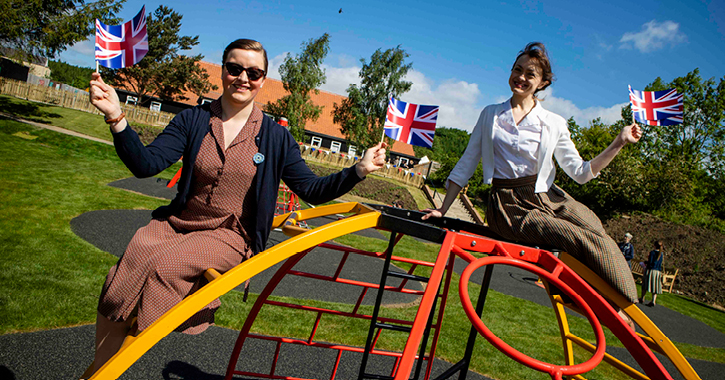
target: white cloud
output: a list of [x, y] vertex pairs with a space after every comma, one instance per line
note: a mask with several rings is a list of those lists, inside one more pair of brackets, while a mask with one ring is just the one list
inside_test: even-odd
[[667, 44], [674, 45], [686, 41], [686, 36], [679, 29], [679, 24], [672, 21], [666, 21], [659, 23], [655, 20], [643, 24], [641, 32], [628, 32], [624, 34], [620, 40], [620, 48], [630, 49], [633, 47], [641, 52], [645, 53], [657, 50], [662, 48]]
[[589, 126], [591, 121], [601, 116], [602, 122], [608, 124], [612, 124], [621, 118], [621, 109], [629, 103], [616, 104], [609, 107], [603, 107], [599, 106], [582, 109], [578, 107], [570, 100], [557, 97], [553, 95], [553, 89], [550, 87], [540, 93], [538, 97], [542, 98], [541, 103], [544, 108], [561, 116], [567, 119], [573, 116], [578, 125], [585, 127]]
[[322, 64], [322, 68], [325, 70], [326, 76], [326, 82], [319, 88], [325, 91], [346, 96], [347, 92], [346, 91], [350, 84], [360, 84], [360, 80], [359, 75], [360, 67], [355, 66], [339, 67], [334, 67]]
[[92, 36], [85, 40], [77, 43], [72, 46], [69, 50], [76, 52], [80, 54], [90, 56], [95, 58], [95, 36]]
[[417, 70], [410, 70], [404, 79], [413, 82], [411, 90], [403, 95], [402, 100], [419, 104], [438, 105], [440, 108], [437, 125], [465, 130], [471, 132], [477, 120], [482, 108], [478, 103], [481, 93], [477, 84], [453, 79], [449, 79], [436, 83]]
[[70, 47], [65, 51], [58, 55], [56, 59], [72, 65], [83, 67], [95, 67], [95, 37], [89, 37], [89, 39], [78, 42]]
[[268, 65], [268, 71], [267, 76], [277, 80], [281, 79], [279, 72], [279, 68], [284, 61], [288, 53], [287, 51], [276, 56], [269, 60]]
[[[342, 61], [339, 62], [350, 63], [350, 66], [335, 67], [325, 64], [321, 65], [326, 74], [326, 83], [319, 87], [320, 89], [329, 92], [342, 95], [346, 95], [346, 90], [350, 84], [360, 84], [360, 79], [358, 75], [360, 67], [352, 65], [352, 62], [348, 60]], [[281, 80], [279, 69], [288, 53], [284, 52], [276, 56], [269, 60], [268, 76], [277, 80]]]
[[[410, 70], [404, 79], [413, 83], [411, 90], [403, 95], [401, 100], [420, 104], [437, 105], [441, 107], [437, 125], [466, 130], [470, 132], [473, 128], [482, 108], [478, 103], [481, 93], [477, 84], [451, 79], [436, 83], [417, 70]], [[326, 72], [327, 79], [325, 84], [321, 86], [322, 90], [346, 96], [346, 89], [352, 84], [360, 84], [359, 72], [361, 67], [353, 65], [338, 67], [322, 65]]]

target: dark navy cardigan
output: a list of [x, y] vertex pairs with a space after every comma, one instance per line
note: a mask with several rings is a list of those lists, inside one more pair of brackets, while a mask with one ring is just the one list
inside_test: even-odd
[[[286, 128], [279, 125], [265, 115], [259, 134], [254, 138], [260, 152], [266, 158], [258, 166], [253, 186], [256, 186], [256, 228], [249, 236], [254, 240], [252, 248], [255, 254], [264, 250], [271, 229], [278, 193], [278, 187], [281, 179], [294, 192], [306, 201], [315, 204], [325, 203], [347, 193], [361, 180], [353, 166], [325, 177], [317, 177], [307, 166], [301, 156], [298, 144]], [[176, 196], [168, 206], [162, 206], [152, 214], [154, 218], [164, 218], [179, 212], [185, 207], [189, 194], [194, 164], [203, 139], [211, 129], [209, 124], [211, 115], [209, 103], [180, 112], [152, 143], [144, 147], [135, 131], [128, 127], [118, 133], [113, 134], [115, 148], [119, 157], [136, 177], [143, 178], [155, 175], [172, 165], [183, 156], [183, 166]]]
[[660, 254], [659, 250], [654, 250], [649, 253], [648, 258], [646, 262], [646, 270], [652, 270], [663, 271], [663, 260], [664, 254]]

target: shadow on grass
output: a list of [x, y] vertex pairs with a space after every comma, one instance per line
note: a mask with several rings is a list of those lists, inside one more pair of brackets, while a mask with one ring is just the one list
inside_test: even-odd
[[696, 300], [686, 297], [678, 295], [673, 295], [676, 297], [681, 300], [683, 300], [694, 304], [698, 306], [712, 310], [720, 313], [725, 314], [725, 311], [722, 310], [714, 307], [705, 303], [700, 302]]
[[12, 98], [4, 97], [0, 97], [0, 112], [6, 113], [29, 120], [40, 123], [49, 124], [48, 118], [55, 119], [62, 118], [62, 115], [56, 113], [48, 112], [43, 110], [44, 106], [42, 105], [26, 102], [15, 102]]

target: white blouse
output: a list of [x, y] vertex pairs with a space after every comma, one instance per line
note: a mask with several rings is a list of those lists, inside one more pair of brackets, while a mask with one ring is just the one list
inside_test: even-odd
[[541, 138], [542, 126], [538, 116], [542, 108], [538, 101], [532, 109], [517, 125], [514, 118], [510, 102], [506, 102], [503, 110], [495, 121], [493, 127], [494, 169], [493, 178], [512, 179], [536, 175], [538, 170], [538, 154]]
[[[596, 177], [597, 173], [592, 173], [590, 163], [582, 159], [571, 139], [566, 119], [541, 107], [537, 117], [542, 128], [537, 157], [538, 168], [535, 170], [537, 177], [535, 188], [536, 193], [546, 192], [553, 184], [556, 172], [554, 159], [567, 174], [578, 183], [582, 184]], [[482, 163], [484, 183], [490, 184], [494, 175], [494, 162], [495, 158], [493, 142], [494, 132], [493, 126], [506, 108], [510, 108], [510, 99], [503, 103], [488, 106], [482, 111], [470, 138], [466, 150], [448, 177], [447, 186], [449, 181], [454, 182], [462, 187], [466, 185], [469, 179], [473, 174], [479, 162]]]

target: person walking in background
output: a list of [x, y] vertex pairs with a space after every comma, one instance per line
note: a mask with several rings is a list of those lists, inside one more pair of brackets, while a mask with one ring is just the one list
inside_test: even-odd
[[631, 270], [631, 261], [634, 257], [634, 253], [633, 246], [631, 243], [633, 236], [628, 232], [624, 235], [625, 237], [624, 242], [617, 243], [628, 265]]
[[662, 270], [663, 272], [664, 245], [662, 241], [656, 241], [654, 245], [654, 250], [650, 252], [647, 260], [645, 264], [645, 271], [642, 284], [642, 295], [640, 299], [640, 303], [644, 304], [645, 297], [648, 292], [652, 293], [652, 301], [646, 305], [652, 307], [656, 305], [657, 295], [662, 294]]

